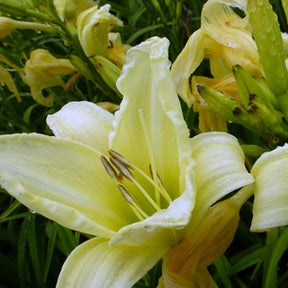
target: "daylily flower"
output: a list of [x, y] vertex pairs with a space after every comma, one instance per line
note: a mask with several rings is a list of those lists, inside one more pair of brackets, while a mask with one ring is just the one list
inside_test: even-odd
[[[129, 50], [126, 63], [116, 84], [123, 97], [119, 112], [114, 115], [92, 103], [84, 102], [72, 102], [64, 106], [59, 112], [48, 116], [47, 122], [56, 137], [52, 137], [36, 134], [21, 134], [0, 136], [0, 183], [8, 192], [29, 208], [69, 228], [94, 236], [79, 246], [70, 254], [63, 267], [59, 277], [57, 287], [131, 287], [140, 279], [163, 257], [172, 246], [180, 244], [182, 240], [201, 229], [206, 229], [205, 219], [211, 205], [230, 193], [253, 182], [253, 178], [246, 170], [244, 164], [244, 155], [236, 138], [224, 133], [211, 133], [199, 135], [191, 141], [172, 80], [168, 58], [168, 40], [154, 37]], [[220, 243], [214, 243], [212, 249], [217, 248]], [[205, 227], [201, 227], [202, 219]]]
[[121, 41], [120, 34], [111, 32], [115, 27], [119, 27], [123, 26], [123, 22], [115, 16], [110, 13], [109, 14], [110, 6], [111, 5], [107, 4], [99, 8], [96, 5], [84, 11], [78, 16], [77, 21], [77, 25], [78, 37], [82, 47], [87, 57], [89, 57], [93, 64], [96, 65], [97, 61], [93, 58], [98, 55], [109, 59], [115, 62], [118, 66], [122, 67], [124, 63], [126, 53], [128, 48], [131, 48], [127, 45], [123, 45]]
[[246, 7], [246, 1], [217, 1], [209, 0], [203, 7], [201, 17], [201, 28], [192, 34], [182, 51], [177, 58], [172, 67], [172, 74], [176, 85], [177, 91], [182, 98], [190, 105], [194, 103], [194, 98], [190, 91], [189, 82], [189, 78], [200, 64], [204, 58], [208, 58], [210, 62], [211, 74], [216, 78], [224, 77], [232, 72], [232, 66], [237, 64], [241, 66], [246, 70], [256, 75], [263, 75], [260, 64], [256, 44], [253, 39], [251, 31], [249, 31], [249, 23], [247, 17], [242, 18], [235, 13], [230, 6], [239, 8], [245, 11]]
[[21, 75], [23, 80], [26, 84], [30, 86], [31, 94], [34, 100], [41, 104], [45, 106], [50, 106], [53, 104], [53, 100], [54, 96], [51, 94], [46, 97], [41, 93], [43, 89], [55, 86], [60, 86], [64, 87], [65, 85], [64, 81], [62, 80], [61, 76], [73, 73], [75, 69], [68, 59], [58, 59], [53, 56], [46, 50], [41, 49], [37, 49], [31, 52], [30, 58], [25, 64], [25, 66]]

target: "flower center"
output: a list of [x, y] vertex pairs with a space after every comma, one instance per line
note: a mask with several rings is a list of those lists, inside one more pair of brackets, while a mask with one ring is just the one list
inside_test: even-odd
[[[106, 171], [113, 179], [115, 181], [118, 188], [121, 193], [138, 219], [141, 221], [149, 217], [149, 216], [140, 205], [140, 203], [135, 199], [135, 195], [128, 190], [127, 185], [125, 185], [124, 180], [126, 179], [132, 182], [140, 192], [146, 199], [152, 207], [155, 212], [161, 210], [161, 196], [169, 204], [172, 200], [170, 196], [164, 187], [159, 175], [152, 167], [152, 165], [149, 166], [150, 175], [146, 173], [138, 167], [134, 165], [123, 156], [120, 154], [112, 150], [108, 150], [109, 157], [102, 155], [101, 160]], [[151, 197], [151, 196], [145, 189], [132, 173], [131, 170], [135, 171], [140, 175], [154, 187], [155, 197]]]

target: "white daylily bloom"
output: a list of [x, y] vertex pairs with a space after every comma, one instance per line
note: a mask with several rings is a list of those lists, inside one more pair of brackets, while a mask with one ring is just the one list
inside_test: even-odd
[[[29, 208], [67, 227], [88, 234], [97, 236], [78, 246], [69, 256], [62, 269], [57, 287], [131, 287], [151, 268], [161, 259], [171, 246], [176, 244], [201, 223], [202, 217], [211, 205], [220, 198], [241, 187], [252, 183], [253, 179], [244, 168], [243, 153], [234, 137], [227, 134], [212, 133], [197, 137], [191, 142], [173, 83], [168, 58], [168, 40], [154, 37], [129, 50], [126, 63], [117, 84], [119, 90], [123, 95], [123, 100], [115, 116], [94, 104], [86, 102], [72, 102], [63, 107], [60, 111], [48, 117], [47, 121], [56, 137], [52, 137], [36, 134], [21, 134], [0, 136], [0, 183], [8, 192]], [[206, 178], [212, 185], [205, 186]], [[199, 186], [197, 198], [195, 184]], [[194, 223], [193, 218], [194, 213], [198, 223]], [[209, 175], [214, 169], [218, 172]], [[224, 175], [229, 170], [229, 176]]]

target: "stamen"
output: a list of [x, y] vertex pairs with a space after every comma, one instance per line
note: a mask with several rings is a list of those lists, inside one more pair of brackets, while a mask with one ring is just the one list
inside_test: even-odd
[[[158, 186], [156, 187], [160, 190], [159, 191], [161, 194], [165, 199], [168, 203], [172, 202], [172, 200], [170, 196], [163, 185], [163, 183], [158, 173], [156, 173], [157, 181]], [[153, 177], [153, 173], [151, 165], [149, 165], [149, 171], [151, 176], [154, 181], [155, 179]]]
[[129, 204], [131, 208], [140, 221], [144, 220], [144, 219], [149, 217], [140, 207], [136, 202], [132, 196], [123, 185], [120, 184], [117, 186], [121, 193], [125, 199]]
[[121, 173], [117, 173], [113, 166], [111, 165], [109, 161], [106, 157], [102, 155], [101, 158], [102, 163], [106, 171], [112, 178], [118, 182], [120, 182], [124, 179], [123, 178]]
[[160, 211], [161, 209], [157, 204], [150, 196], [140, 184], [135, 178], [132, 178], [131, 180], [137, 187], [150, 203], [157, 211]]
[[107, 157], [101, 156], [101, 160], [106, 171], [112, 178], [116, 178], [117, 180], [118, 176], [117, 178], [117, 173], [116, 171], [109, 162], [106, 158]]
[[119, 171], [123, 176], [132, 181], [132, 178], [134, 178], [132, 174], [129, 169], [116, 159], [112, 157], [110, 157], [110, 160], [112, 163]]

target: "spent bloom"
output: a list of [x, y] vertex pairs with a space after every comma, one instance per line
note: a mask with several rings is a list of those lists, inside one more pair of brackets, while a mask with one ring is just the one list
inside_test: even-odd
[[51, 94], [46, 97], [43, 94], [43, 89], [55, 86], [65, 86], [65, 82], [63, 81], [61, 76], [73, 73], [75, 69], [68, 59], [58, 59], [51, 55], [48, 50], [40, 49], [36, 49], [30, 54], [30, 59], [26, 61], [25, 66], [21, 74], [23, 81], [30, 87], [31, 95], [35, 101], [45, 106], [52, 106], [54, 96]]
[[[29, 208], [71, 229], [93, 236], [74, 250], [67, 259], [59, 276], [57, 287], [131, 287], [151, 269], [160, 259], [164, 257], [163, 276], [158, 287], [192, 287], [181, 285], [182, 281], [195, 283], [182, 271], [176, 286], [169, 286], [166, 282], [175, 272], [174, 266], [181, 266], [170, 251], [177, 249], [185, 254], [186, 247], [193, 250], [211, 230], [215, 229], [213, 236], [217, 241], [204, 242], [201, 252], [193, 263], [193, 253], [186, 257], [187, 265], [207, 275], [207, 266], [223, 253], [233, 238], [238, 219], [238, 212], [244, 201], [234, 201], [232, 205], [221, 204], [220, 208], [209, 208], [218, 200], [241, 187], [251, 195], [253, 179], [244, 166], [244, 154], [236, 138], [228, 134], [218, 132], [202, 134], [190, 140], [188, 129], [184, 120], [172, 79], [168, 57], [168, 40], [154, 37], [129, 50], [122, 73], [116, 84], [123, 97], [119, 111], [114, 115], [95, 104], [87, 102], [70, 102], [56, 113], [48, 116], [47, 122], [56, 137], [35, 134], [25, 134], [5, 135], [0, 137], [0, 184], [12, 195]], [[211, 219], [218, 219], [223, 225], [217, 230]], [[210, 252], [216, 248], [218, 252], [209, 257]]]
[[194, 95], [191, 95], [189, 84], [189, 78], [203, 60], [205, 58], [209, 59], [211, 73], [214, 78], [220, 79], [228, 75], [232, 75], [232, 67], [236, 64], [240, 65], [247, 70], [255, 75], [262, 75], [262, 72], [257, 51], [257, 47], [249, 27], [248, 17], [241, 18], [233, 11], [232, 7], [236, 7], [245, 11], [246, 7], [246, 0], [236, 1], [217, 1], [209, 0], [203, 7], [201, 18], [201, 28], [192, 34], [181, 53], [180, 53], [172, 67], [172, 73], [179, 94], [189, 105], [193, 104], [197, 105], [197, 100]]

